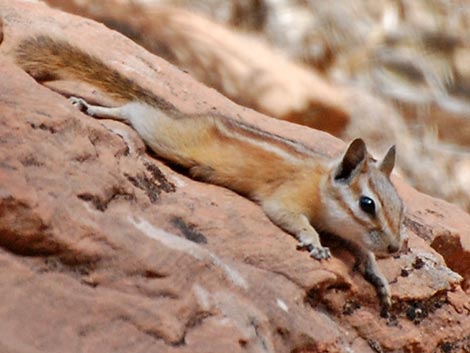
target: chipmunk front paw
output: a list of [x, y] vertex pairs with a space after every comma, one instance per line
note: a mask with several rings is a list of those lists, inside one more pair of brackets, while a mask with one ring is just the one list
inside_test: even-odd
[[329, 249], [329, 248], [321, 246], [317, 246], [312, 243], [313, 242], [303, 240], [298, 243], [297, 249], [307, 249], [309, 252], [311, 257], [312, 257], [318, 260], [327, 259], [331, 257], [331, 253]]
[[310, 252], [311, 257], [312, 257], [318, 260], [327, 259], [331, 257], [331, 253], [328, 247], [322, 247], [314, 246], [312, 245], [310, 249], [309, 248]]

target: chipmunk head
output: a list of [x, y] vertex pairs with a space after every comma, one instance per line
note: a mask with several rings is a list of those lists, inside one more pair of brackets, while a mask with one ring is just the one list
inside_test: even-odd
[[366, 146], [362, 139], [355, 139], [350, 144], [343, 155], [332, 168], [327, 182], [328, 196], [328, 219], [327, 230], [368, 249], [378, 255], [390, 255], [399, 251], [403, 241], [401, 230], [404, 214], [402, 202], [390, 180], [390, 175], [395, 163], [395, 146], [390, 147], [382, 161], [376, 161], [368, 154]]

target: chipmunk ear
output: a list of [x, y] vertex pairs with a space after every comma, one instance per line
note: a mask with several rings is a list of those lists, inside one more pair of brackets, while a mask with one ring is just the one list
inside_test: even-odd
[[364, 165], [367, 155], [367, 149], [365, 143], [362, 139], [358, 138], [352, 141], [347, 148], [339, 164], [335, 170], [334, 175], [334, 179], [337, 181], [348, 181], [359, 172]]
[[396, 154], [396, 148], [394, 144], [393, 146], [391, 146], [381, 162], [379, 164], [379, 169], [387, 175], [390, 176], [395, 164]]

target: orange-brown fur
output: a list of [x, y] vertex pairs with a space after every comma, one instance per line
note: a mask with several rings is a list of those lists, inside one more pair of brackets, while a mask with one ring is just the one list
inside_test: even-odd
[[[385, 254], [396, 252], [400, 247], [402, 240], [400, 229], [403, 214], [402, 203], [389, 179], [395, 160], [395, 151], [392, 147], [381, 162], [375, 162], [368, 153], [364, 142], [360, 139], [353, 140], [340, 160], [332, 161], [297, 142], [261, 130], [256, 127], [224, 115], [210, 113], [188, 115], [178, 110], [174, 105], [122, 75], [95, 57], [63, 41], [42, 37], [25, 40], [16, 50], [16, 60], [27, 72], [40, 81], [49, 78], [69, 78], [86, 81], [126, 104], [116, 108], [109, 108], [91, 105], [82, 99], [73, 97], [72, 102], [85, 109], [88, 114], [99, 117], [111, 117], [129, 122], [149, 146], [161, 157], [187, 168], [192, 176], [233, 190], [258, 202], [272, 221], [298, 238], [301, 246], [308, 248], [312, 257], [325, 259], [331, 256], [329, 249], [321, 245], [317, 229], [336, 233], [360, 248], [365, 266], [365, 272], [377, 287], [383, 304], [390, 306], [391, 295], [388, 283], [376, 265], [374, 253]], [[377, 202], [377, 216], [358, 206], [364, 195], [372, 201]]]
[[[38, 80], [57, 78], [69, 78], [78, 79], [94, 85], [106, 92], [118, 100], [129, 101], [138, 99], [151, 106], [155, 106], [171, 115], [173, 118], [184, 119], [185, 129], [166, 130], [175, 141], [186, 141], [174, 149], [179, 151], [179, 159], [174, 155], [165, 157], [189, 169], [192, 176], [223, 186], [229, 185], [231, 189], [255, 199], [265, 197], [283, 181], [289, 179], [303, 171], [302, 175], [310, 181], [309, 188], [316, 187], [311, 178], [317, 173], [323, 172], [302, 149], [308, 148], [279, 137], [273, 138], [252, 126], [245, 126], [225, 116], [212, 114], [184, 116], [170, 103], [156, 96], [146, 89], [140, 87], [133, 81], [121, 75], [118, 71], [110, 70], [101, 60], [62, 41], [54, 40], [48, 37], [41, 36], [25, 40], [17, 49], [17, 62], [29, 73]], [[223, 127], [228, 130], [244, 134], [255, 140], [262, 141], [268, 139], [270, 144], [292, 155], [298, 162], [293, 163], [262, 148], [229, 137], [219, 130]], [[99, 80], [95, 80], [96, 72], [108, 72], [108, 75], [99, 75]], [[263, 168], [260, 168], [260, 161], [263, 161]]]
[[[114, 70], [109, 70], [106, 64], [92, 55], [78, 49], [63, 41], [54, 40], [46, 36], [40, 36], [29, 38], [22, 42], [16, 51], [16, 60], [23, 68], [26, 71], [39, 81], [51, 80], [55, 78], [60, 78], [64, 79], [69, 78], [78, 79], [91, 84], [107, 92], [113, 97], [119, 100], [124, 101], [134, 100], [138, 98], [148, 104], [153, 105], [157, 104], [162, 106], [167, 105], [166, 110], [174, 109], [174, 106], [168, 102], [154, 95], [148, 90], [139, 86], [133, 81]], [[101, 79], [96, 80], [96, 72], [107, 72], [109, 74], [98, 77]]]

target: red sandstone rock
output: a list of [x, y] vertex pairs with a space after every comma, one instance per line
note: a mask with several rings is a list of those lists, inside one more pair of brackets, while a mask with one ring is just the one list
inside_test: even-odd
[[[77, 94], [102, 103], [107, 99], [92, 88], [70, 82], [48, 82], [46, 86], [39, 84], [13, 64], [9, 54], [22, 37], [43, 33], [64, 37], [75, 45], [83, 47], [187, 112], [202, 112], [212, 109], [298, 140], [334, 156], [344, 145], [327, 134], [271, 119], [236, 105], [121, 36], [92, 21], [54, 11], [41, 4], [24, 1], [0, 0], [0, 13], [3, 20], [3, 42], [0, 48], [0, 240], [0, 351], [5, 352], [286, 352], [358, 352], [397, 351], [434, 352], [447, 347], [463, 352], [470, 330], [469, 295], [460, 289], [460, 276], [446, 267], [440, 252], [451, 267], [469, 280], [468, 268], [459, 265], [468, 259], [470, 217], [446, 203], [424, 196], [397, 180], [397, 185], [409, 208], [406, 226], [410, 236], [409, 250], [398, 258], [383, 259], [378, 263], [391, 283], [394, 305], [391, 319], [381, 319], [374, 289], [353, 268], [354, 258], [344, 249], [332, 244], [334, 257], [321, 263], [310, 258], [306, 252], [297, 251], [295, 239], [271, 224], [257, 205], [226, 189], [191, 180], [153, 157], [130, 127], [113, 121], [95, 120], [75, 110], [64, 97], [50, 89]], [[448, 242], [436, 241], [447, 231], [462, 247], [447, 248]], [[455, 253], [460, 260], [452, 263]]]
[[[422, 104], [400, 102], [398, 110], [388, 99], [379, 98], [374, 91], [369, 93], [357, 87], [334, 84], [320, 75], [315, 68], [302, 65], [286, 56], [289, 51], [289, 42], [283, 48], [274, 48], [258, 37], [215, 22], [192, 10], [180, 6], [192, 7], [196, 2], [164, 1], [175, 6], [162, 6], [162, 1], [148, 2], [113, 0], [69, 0], [45, 0], [50, 4], [82, 16], [94, 19], [126, 35], [155, 54], [168, 60], [205, 84], [215, 89], [236, 102], [270, 116], [309, 126], [335, 135], [344, 141], [348, 141], [359, 136], [367, 141], [369, 149], [379, 154], [387, 150], [392, 144], [396, 144], [399, 152], [396, 169], [409, 183], [421, 191], [457, 204], [468, 211], [470, 206], [469, 156], [450, 148], [445, 148], [438, 140], [430, 138], [429, 132], [435, 124], [438, 128], [440, 139], [453, 133], [455, 144], [462, 144], [463, 139], [467, 138], [470, 127], [467, 120], [450, 115], [442, 116], [442, 110], [431, 107], [426, 115], [424, 131], [416, 132], [416, 122], [405, 121], [400, 111], [414, 111], [412, 120], [416, 120], [416, 111], [422, 111]], [[293, 11], [291, 21], [301, 6], [306, 14], [312, 10], [313, 3], [301, 5], [290, 2], [283, 5], [284, 11]], [[225, 1], [226, 11], [215, 11], [217, 1], [198, 1], [198, 5], [212, 3], [211, 10], [221, 13], [243, 6], [239, 1]], [[364, 57], [360, 62], [369, 62], [372, 68], [379, 64], [380, 72], [384, 68], [373, 59], [374, 55], [367, 48], [357, 49]], [[277, 17], [275, 13], [283, 10], [271, 8], [268, 4], [264, 14], [269, 17]], [[348, 60], [338, 47], [340, 51], [337, 61]], [[361, 22], [360, 15], [350, 26], [352, 31], [355, 24]], [[320, 39], [312, 37], [307, 47]], [[320, 15], [312, 13], [312, 22]], [[302, 30], [302, 23], [293, 31]], [[251, 7], [244, 2], [246, 12]], [[347, 41], [342, 44], [348, 47], [352, 44]], [[335, 9], [338, 13], [342, 13], [340, 6]], [[243, 16], [243, 20], [250, 18], [248, 14]], [[284, 25], [281, 20], [279, 32]], [[265, 2], [256, 2], [262, 7]], [[443, 130], [442, 125], [450, 126]]]

